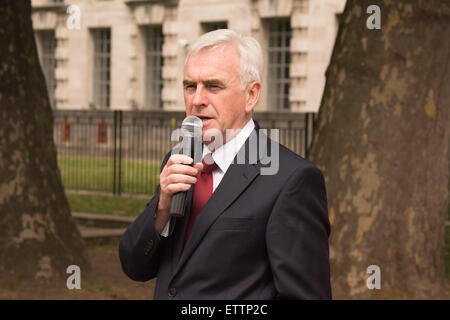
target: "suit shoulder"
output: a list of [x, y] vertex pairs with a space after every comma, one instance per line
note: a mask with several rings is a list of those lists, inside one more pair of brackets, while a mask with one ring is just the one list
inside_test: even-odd
[[321, 170], [313, 163], [307, 160], [281, 144], [279, 146], [280, 170], [285, 170], [291, 173], [298, 170], [316, 171], [321, 172]]

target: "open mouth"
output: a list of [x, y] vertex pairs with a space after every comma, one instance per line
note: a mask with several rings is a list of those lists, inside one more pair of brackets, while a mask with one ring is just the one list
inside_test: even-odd
[[199, 116], [197, 117], [199, 118], [203, 121], [211, 120], [212, 118], [211, 117]]

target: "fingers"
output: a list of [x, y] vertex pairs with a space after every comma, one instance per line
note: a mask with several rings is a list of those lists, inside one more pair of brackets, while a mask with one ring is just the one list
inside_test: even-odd
[[196, 177], [203, 168], [202, 163], [197, 163], [192, 166], [193, 160], [192, 158], [182, 154], [175, 154], [170, 157], [162, 171], [160, 175], [160, 183], [161, 191], [166, 197], [172, 195], [177, 192], [189, 190], [190, 186], [198, 181]]
[[199, 172], [198, 168], [183, 164], [173, 164], [170, 166], [168, 166], [164, 169], [166, 169], [168, 175], [173, 174], [181, 174], [193, 176], [196, 176]]
[[195, 164], [194, 165], [193, 167], [199, 171], [197, 172], [201, 172], [203, 169], [203, 164], [204, 163], [200, 162]]
[[184, 174], [173, 173], [168, 176], [167, 179], [168, 184], [175, 184], [180, 183], [189, 184], [193, 184], [197, 182], [197, 178], [195, 176]]
[[180, 192], [187, 191], [191, 188], [191, 184], [179, 183], [175, 183], [173, 184], [169, 184], [166, 189], [168, 193], [172, 195], [175, 193]]
[[182, 154], [175, 154], [171, 155], [166, 165], [166, 166], [170, 166], [173, 164], [191, 164], [193, 161], [194, 160], [190, 157], [186, 155]]

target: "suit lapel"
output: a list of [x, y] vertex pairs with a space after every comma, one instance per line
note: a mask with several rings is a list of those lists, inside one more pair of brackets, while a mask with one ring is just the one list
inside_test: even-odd
[[176, 219], [179, 226], [174, 234], [174, 242], [172, 258], [172, 264], [173, 268], [175, 268], [180, 258], [183, 248], [184, 238], [187, 231], [191, 208], [192, 203], [194, 186], [189, 189], [187, 196], [187, 200], [186, 198], [187, 204], [185, 210], [185, 216], [181, 219]]

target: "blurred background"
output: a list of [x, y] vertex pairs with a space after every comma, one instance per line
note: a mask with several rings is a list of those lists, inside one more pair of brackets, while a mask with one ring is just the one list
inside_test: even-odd
[[[117, 255], [118, 240], [127, 226], [145, 207], [158, 184], [161, 159], [173, 145], [170, 140], [171, 131], [178, 127], [185, 116], [182, 89], [183, 68], [188, 46], [203, 33], [218, 29], [228, 28], [254, 37], [261, 43], [265, 56], [262, 96], [256, 108], [255, 118], [262, 128], [280, 128], [280, 142], [307, 159], [324, 93], [327, 71], [341, 24], [346, 4], [345, 0], [166, 0], [31, 0], [31, 20], [39, 61], [44, 77], [53, 118], [53, 134], [60, 176], [73, 218], [86, 246], [93, 267], [82, 277], [82, 290], [68, 290], [62, 282], [38, 289], [5, 280], [0, 288], [0, 298], [67, 298], [71, 299], [152, 298], [154, 281], [137, 285], [122, 274]], [[450, 234], [447, 227], [443, 241], [445, 249], [446, 280], [450, 275]], [[336, 298], [348, 298], [351, 294], [342, 294], [343, 288]], [[359, 278], [368, 278], [366, 270], [362, 269]], [[359, 15], [366, 19], [367, 15], [360, 10]], [[365, 287], [364, 282], [357, 285]]]

